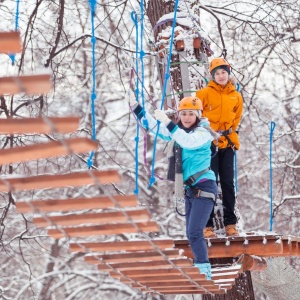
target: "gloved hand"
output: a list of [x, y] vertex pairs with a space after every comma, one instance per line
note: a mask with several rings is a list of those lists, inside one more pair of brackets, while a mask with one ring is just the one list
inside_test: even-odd
[[154, 111], [155, 117], [156, 119], [167, 126], [171, 121], [167, 115], [166, 116], [165, 112], [159, 109], [157, 109]]
[[135, 96], [133, 92], [129, 90], [128, 92], [127, 99], [128, 101], [130, 106], [133, 106], [138, 103], [135, 98]]

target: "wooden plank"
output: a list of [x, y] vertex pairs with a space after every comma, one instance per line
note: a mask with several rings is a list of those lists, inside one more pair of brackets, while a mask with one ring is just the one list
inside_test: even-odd
[[[219, 286], [214, 285], [211, 281], [208, 281], [204, 279], [199, 281], [194, 281], [195, 282], [194, 284], [193, 281], [186, 281], [170, 282], [156, 282], [146, 283], [145, 285], [147, 288], [154, 289], [154, 290], [162, 288], [162, 289], [173, 288], [177, 288], [175, 287], [182, 288], [197, 287], [197, 284], [204, 287], [204, 288], [208, 287], [217, 289], [218, 290], [220, 289]], [[135, 288], [137, 288], [141, 285], [134, 283], [132, 283], [131, 286]]]
[[[186, 289], [178, 288], [180, 289], [170, 289], [172, 290], [166, 289], [157, 289], [156, 291], [160, 293], [165, 295], [170, 294], [177, 294], [175, 295], [182, 294], [208, 294], [208, 290], [204, 290], [200, 288], [191, 288], [193, 287]], [[225, 294], [226, 291], [222, 289], [221, 290], [215, 291], [211, 291], [211, 293], [216, 294]]]
[[[112, 212], [92, 213], [76, 214], [53, 216], [47, 216], [47, 219], [41, 217], [37, 217], [33, 218], [33, 221], [37, 227], [45, 227], [54, 224], [61, 226], [72, 226], [88, 224], [99, 224], [119, 223], [129, 221], [128, 216], [132, 221], [139, 222], [148, 222], [150, 219], [150, 215], [147, 209], [143, 209], [141, 210], [137, 210], [125, 211], [128, 217], [121, 212]], [[113, 244], [118, 242], [111, 242], [113, 243], [102, 243], [106, 248], [109, 244], [112, 246], [116, 246]], [[96, 243], [100, 248], [100, 243]], [[123, 250], [127, 250], [124, 247]], [[112, 249], [108, 251], [113, 251]], [[124, 246], [126, 245], [124, 242]], [[79, 249], [82, 250], [82, 248]]]
[[16, 31], [12, 31], [10, 32], [0, 32], [0, 53], [7, 53], [9, 54], [18, 53], [22, 51], [21, 40], [20, 36], [20, 32]]
[[137, 202], [136, 195], [115, 195], [110, 197], [108, 196], [103, 196], [92, 198], [85, 198], [63, 199], [35, 200], [28, 202], [16, 202], [16, 206], [19, 212], [23, 213], [32, 212], [34, 207], [37, 211], [44, 212], [67, 211], [77, 210], [90, 209], [98, 209], [111, 208], [115, 207], [115, 203], [123, 208], [128, 207], [133, 207], [137, 206]]
[[[148, 286], [153, 282], [165, 282], [169, 283], [173, 281], [177, 281], [175, 282], [182, 281], [188, 281], [188, 278], [182, 275], [170, 275], [166, 277], [167, 276], [149, 276], [145, 275], [144, 277], [139, 277], [138, 280], [139, 283], [144, 284]], [[213, 281], [209, 281], [205, 279], [205, 275], [198, 273], [200, 274], [190, 274], [189, 277], [194, 280], [196, 281], [200, 281], [200, 283], [202, 279], [204, 281], [200, 284], [208, 283], [209, 284], [213, 284]]]
[[0, 95], [12, 95], [20, 93], [24, 93], [32, 95], [43, 94], [47, 93], [51, 90], [52, 86], [51, 78], [50, 74], [36, 74], [34, 75], [11, 76], [9, 77], [0, 77]]
[[80, 137], [78, 138], [73, 138], [62, 142], [58, 141], [52, 141], [45, 143], [25, 146], [19, 147], [0, 150], [0, 164], [2, 165], [33, 160], [58, 156], [68, 155], [74, 153], [80, 153], [92, 151], [97, 149], [98, 144], [97, 142], [87, 138]]
[[0, 134], [17, 134], [38, 133], [53, 133], [51, 132], [68, 133], [77, 130], [79, 123], [79, 117], [46, 117], [44, 118], [40, 117], [38, 118], [33, 118], [15, 119], [11, 118], [5, 119], [0, 119]]
[[80, 186], [92, 184], [96, 183], [95, 179], [101, 184], [108, 184], [112, 182], [116, 183], [120, 182], [120, 176], [118, 172], [114, 170], [100, 171], [93, 170], [88, 172], [81, 172], [65, 174], [55, 175], [40, 175], [31, 177], [11, 178], [1, 178], [0, 185], [0, 192], [5, 192], [26, 190], [43, 189], [57, 188], [71, 186]]
[[121, 273], [128, 277], [138, 280], [139, 277], [143, 277], [146, 275], [151, 277], [151, 276], [155, 277], [160, 276], [179, 275], [186, 274], [190, 275], [191, 274], [199, 274], [199, 268], [195, 267], [188, 267], [184, 268], [180, 268], [180, 270], [173, 268], [175, 269], [154, 269], [134, 270], [127, 271], [125, 270]]
[[[145, 268], [157, 269], [166, 268], [164, 269], [169, 269], [173, 268], [173, 266], [169, 261], [165, 260], [157, 260], [155, 261], [129, 262], [119, 263], [115, 263], [109, 264], [112, 268], [117, 269], [121, 271], [128, 270], [126, 271], [135, 270], [145, 270]], [[185, 259], [170, 259], [170, 260], [175, 266], [180, 267], [189, 267], [193, 265], [193, 264], [192, 260], [184, 258]], [[98, 269], [104, 271], [111, 270], [111, 269], [108, 265], [104, 264], [98, 264]]]
[[49, 236], [57, 239], [65, 236], [66, 235], [70, 237], [96, 236], [100, 235], [119, 234], [127, 233], [150, 232], [159, 232], [159, 227], [157, 223], [152, 221], [153, 222], [138, 223], [140, 222], [134, 224], [138, 227], [138, 229], [131, 223], [108, 224], [106, 225], [85, 226], [81, 227], [66, 227], [62, 228], [63, 232], [58, 229], [49, 229], [48, 234]]
[[[236, 257], [245, 254], [261, 256], [278, 256], [282, 254], [283, 250], [283, 244], [275, 241], [277, 240], [270, 241], [265, 244], [260, 240], [252, 240], [245, 244], [244, 241], [231, 241], [229, 245], [227, 245], [224, 243], [212, 243], [208, 248], [208, 252], [209, 258], [217, 258]], [[189, 246], [182, 244], [178, 247], [175, 243], [175, 248], [179, 249], [183, 249], [185, 251], [185, 255], [191, 258], [194, 256]]]
[[[89, 263], [95, 264], [99, 264], [102, 263], [102, 260], [107, 263], [126, 263], [131, 262], [136, 263], [134, 262], [155, 261], [160, 261], [164, 258], [163, 257], [159, 252], [155, 251], [149, 251], [145, 252], [137, 252], [118, 254], [114, 254], [96, 255], [99, 259], [95, 258], [95, 256], [90, 255], [86, 255], [85, 257], [85, 261]], [[181, 256], [178, 250], [165, 250], [161, 252], [169, 259], [180, 258]]]
[[[74, 243], [70, 242], [70, 252], [84, 252], [84, 248], [90, 249], [88, 251], [101, 252], [105, 252], [110, 251], [108, 252], [119, 251], [139, 251], [152, 250], [154, 249], [152, 245], [149, 241], [137, 240], [139, 241], [121, 241], [105, 242], [99, 243], [101, 242]], [[160, 249], [173, 248], [174, 245], [173, 240], [150, 240], [154, 245]], [[149, 214], [147, 210], [145, 211]], [[141, 211], [136, 211], [139, 212]]]

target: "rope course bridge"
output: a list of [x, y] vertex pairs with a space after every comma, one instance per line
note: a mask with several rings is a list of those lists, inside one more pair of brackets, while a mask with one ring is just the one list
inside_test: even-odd
[[[160, 232], [159, 224], [152, 220], [148, 210], [138, 206], [136, 195], [113, 195], [109, 194], [93, 198], [79, 198], [18, 201], [16, 205], [18, 211], [24, 214], [33, 213], [33, 221], [37, 227], [46, 229], [49, 236], [55, 239], [64, 238], [69, 239], [71, 252], [84, 252], [86, 263], [95, 264], [100, 271], [108, 272], [111, 277], [119, 279], [123, 283], [147, 293], [172, 294], [225, 294], [234, 288], [236, 280], [243, 272], [266, 269], [265, 257], [300, 256], [299, 238], [270, 233], [266, 234], [247, 233], [243, 236], [233, 237], [220, 237], [207, 240], [209, 254], [209, 258], [236, 258], [236, 263], [225, 265], [212, 264], [212, 280], [206, 280], [205, 275], [199, 273], [199, 269], [193, 266], [193, 255], [187, 240], [159, 239], [151, 239], [149, 233]], [[54, 175], [42, 175], [16, 178], [2, 177], [0, 183], [0, 192], [13, 192], [17, 191], [72, 186], [94, 185], [99, 186], [121, 182], [121, 177], [116, 170], [86, 170], [88, 171]], [[1, 150], [0, 155], [1, 164], [6, 164], [56, 156], [95, 151], [98, 145], [96, 141], [86, 138], [71, 138], [67, 140], [55, 141]], [[49, 133], [53, 132], [66, 133], [77, 130], [79, 121], [78, 117], [50, 118], [42, 116], [38, 118], [0, 120], [0, 134], [4, 135], [28, 133]], [[24, 92], [28, 94], [47, 93], [51, 88], [50, 76], [41, 75], [0, 78], [0, 95]], [[8, 53], [21, 51], [20, 35], [16, 32], [0, 33], [0, 53]], [[86, 240], [86, 238], [103, 236], [120, 235], [126, 233], [140, 233], [145, 238], [133, 240], [94, 242]]]

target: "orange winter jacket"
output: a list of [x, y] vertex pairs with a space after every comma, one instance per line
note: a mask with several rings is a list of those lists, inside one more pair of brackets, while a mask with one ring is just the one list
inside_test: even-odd
[[[229, 138], [235, 146], [236, 149], [239, 149], [240, 145], [238, 135], [235, 131], [239, 124], [242, 114], [243, 105], [243, 101], [242, 97], [240, 93], [236, 91], [235, 87], [230, 81], [223, 87], [215, 82], [211, 80], [206, 87], [196, 92], [196, 96], [202, 101], [203, 107], [203, 116], [209, 119], [211, 128], [217, 131], [221, 131], [228, 130], [232, 127], [232, 132], [228, 136]], [[221, 136], [218, 142], [218, 146], [220, 149], [225, 148], [229, 146], [228, 141], [225, 136]]]

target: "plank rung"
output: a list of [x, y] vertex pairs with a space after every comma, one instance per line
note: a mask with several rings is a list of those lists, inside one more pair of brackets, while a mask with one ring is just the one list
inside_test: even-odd
[[87, 138], [80, 137], [78, 138], [73, 138], [62, 142], [58, 141], [52, 141], [45, 143], [31, 145], [19, 147], [0, 150], [0, 164], [3, 165], [18, 162], [22, 162], [26, 161], [52, 157], [57, 156], [61, 156], [70, 154], [75, 153], [82, 153], [91, 151], [97, 149], [98, 144], [97, 142]]
[[52, 86], [51, 78], [50, 74], [38, 74], [34, 75], [26, 75], [16, 76], [4, 77], [0, 77], [0, 95], [12, 95], [20, 93], [24, 93], [32, 95], [49, 93], [48, 92], [51, 90]]
[[[37, 227], [44, 227], [49, 226], [53, 224], [60, 226], [72, 226], [88, 224], [96, 224], [101, 225], [99, 224], [117, 223], [129, 221], [128, 216], [132, 220], [136, 222], [146, 222], [150, 220], [150, 215], [146, 208], [142, 210], [123, 211], [127, 213], [118, 212], [89, 213], [79, 214], [75, 214], [55, 216], [47, 216], [47, 219], [42, 217], [37, 217], [33, 218], [33, 221]], [[106, 242], [102, 244], [107, 244]]]
[[16, 31], [12, 31], [10, 32], [0, 32], [0, 53], [5, 53], [9, 54], [18, 53], [22, 51], [21, 41], [20, 36], [20, 32]]
[[[70, 243], [70, 252], [84, 252], [83, 248], [87, 248], [90, 251], [98, 252], [117, 251], [138, 251], [153, 250], [154, 248], [151, 243], [145, 240], [141, 240], [137, 241], [126, 241], [100, 242], [95, 242], [79, 243]], [[174, 246], [173, 240], [152, 240], [151, 242], [158, 248], [160, 249], [173, 248]]]
[[102, 196], [93, 198], [55, 199], [47, 200], [36, 200], [28, 202], [17, 202], [16, 206], [19, 212], [24, 213], [31, 212], [35, 210], [43, 212], [67, 211], [89, 209], [97, 209], [112, 208], [117, 205], [121, 207], [133, 207], [137, 206], [137, 202], [136, 195], [115, 195], [110, 197], [106, 196]]
[[5, 192], [27, 190], [58, 188], [70, 186], [80, 186], [92, 184], [96, 184], [95, 179], [101, 184], [108, 184], [112, 182], [116, 183], [120, 182], [120, 176], [117, 171], [113, 170], [101, 171], [97, 171], [93, 170], [88, 172], [80, 172], [67, 174], [55, 175], [42, 175], [30, 177], [12, 178], [1, 178], [0, 183], [0, 192]]
[[[154, 261], [132, 262], [116, 263], [108, 264], [111, 266], [115, 269], [117, 269], [121, 271], [126, 270], [128, 271], [133, 270], [143, 270], [146, 268], [159, 269], [163, 268], [168, 269], [172, 269], [173, 265], [168, 261], [164, 260], [158, 260]], [[170, 260], [175, 266], [180, 267], [189, 267], [193, 266], [192, 260], [184, 258], [179, 258], [181, 259], [170, 259]], [[98, 264], [98, 269], [104, 271], [110, 270], [112, 269], [108, 266], [104, 264]]]
[[150, 221], [151, 222], [140, 223], [138, 222], [134, 224], [139, 228], [137, 228], [131, 223], [123, 223], [103, 225], [88, 226], [78, 227], [72, 227], [62, 228], [62, 230], [56, 229], [49, 229], [48, 234], [49, 236], [57, 239], [65, 236], [66, 235], [72, 237], [79, 237], [92, 236], [116, 234], [131, 233], [136, 233], [141, 231], [144, 232], [159, 232], [159, 227], [156, 222]]
[[[18, 134], [39, 133], [53, 133], [51, 132], [67, 133], [72, 132], [77, 130], [79, 123], [79, 117], [46, 117], [47, 119], [41, 117], [37, 118], [13, 119], [12, 118], [6, 119], [0, 119], [0, 135], [13, 134]], [[53, 124], [53, 127], [50, 125]]]

